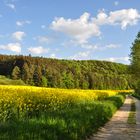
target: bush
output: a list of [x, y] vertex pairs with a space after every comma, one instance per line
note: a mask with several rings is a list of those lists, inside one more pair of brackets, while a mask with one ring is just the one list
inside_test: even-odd
[[139, 93], [135, 93], [131, 95], [139, 99], [140, 101], [140, 94]]
[[108, 100], [114, 103], [114, 104], [117, 108], [121, 107], [123, 102], [124, 102], [124, 96], [125, 94], [121, 95], [118, 95], [106, 98], [108, 99], [106, 100]]

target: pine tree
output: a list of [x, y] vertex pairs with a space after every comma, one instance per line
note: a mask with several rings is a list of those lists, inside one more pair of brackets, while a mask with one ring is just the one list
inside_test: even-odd
[[33, 76], [33, 80], [36, 87], [37, 86], [41, 85], [41, 77], [42, 79], [41, 67], [39, 66], [38, 65], [35, 69]]
[[30, 71], [27, 63], [24, 63], [22, 70], [22, 78], [27, 84], [29, 82], [30, 76]]
[[20, 77], [21, 72], [18, 66], [15, 66], [12, 72], [12, 79], [16, 80], [21, 78]]

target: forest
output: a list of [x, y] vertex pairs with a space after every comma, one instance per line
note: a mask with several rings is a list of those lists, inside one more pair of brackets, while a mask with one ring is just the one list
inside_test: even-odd
[[23, 80], [26, 85], [31, 85], [35, 86], [48, 87], [62, 88], [75, 89], [73, 88], [80, 89], [132, 89], [134, 85], [135, 82], [131, 80], [131, 75], [128, 69], [130, 67], [127, 65], [112, 62], [93, 60], [71, 60], [55, 59], [39, 57], [32, 57], [31, 55], [27, 56], [19, 55], [0, 55], [0, 75], [5, 75], [5, 76], [14, 80], [19, 80], [19, 79]]

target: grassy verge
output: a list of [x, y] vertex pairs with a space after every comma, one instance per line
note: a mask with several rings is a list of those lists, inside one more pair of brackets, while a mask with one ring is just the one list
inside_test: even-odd
[[135, 93], [131, 95], [133, 96], [134, 97], [135, 97], [140, 100], [140, 94]]
[[120, 95], [117, 95], [112, 97], [108, 97], [106, 100], [89, 102], [76, 104], [72, 106], [69, 108], [61, 110], [57, 110], [49, 112], [49, 111], [44, 114], [39, 114], [39, 116], [33, 117], [29, 117], [21, 119], [18, 120], [11, 116], [11, 119], [5, 122], [1, 122], [0, 127], [0, 138], [3, 139], [12, 139], [16, 140], [20, 139], [25, 140], [63, 140], [80, 140], [85, 139], [85, 137], [96, 131], [101, 126], [105, 124], [112, 116], [117, 109], [123, 104], [124, 100], [124, 96]]
[[127, 124], [136, 124], [136, 108], [134, 100], [132, 100], [131, 104], [131, 108], [127, 122], [129, 123]]

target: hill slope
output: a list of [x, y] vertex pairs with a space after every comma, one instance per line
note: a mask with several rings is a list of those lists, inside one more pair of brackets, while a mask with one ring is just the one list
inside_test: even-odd
[[127, 89], [132, 87], [131, 80], [130, 76], [127, 71], [128, 67], [127, 65], [103, 61], [87, 60], [80, 61], [72, 60], [61, 60], [46, 58], [41, 57], [21, 56], [16, 56], [0, 55], [0, 74], [3, 75], [9, 76], [14, 79], [21, 79], [27, 84], [39, 86], [53, 87], [64, 88], [72, 88], [93, 89]]

